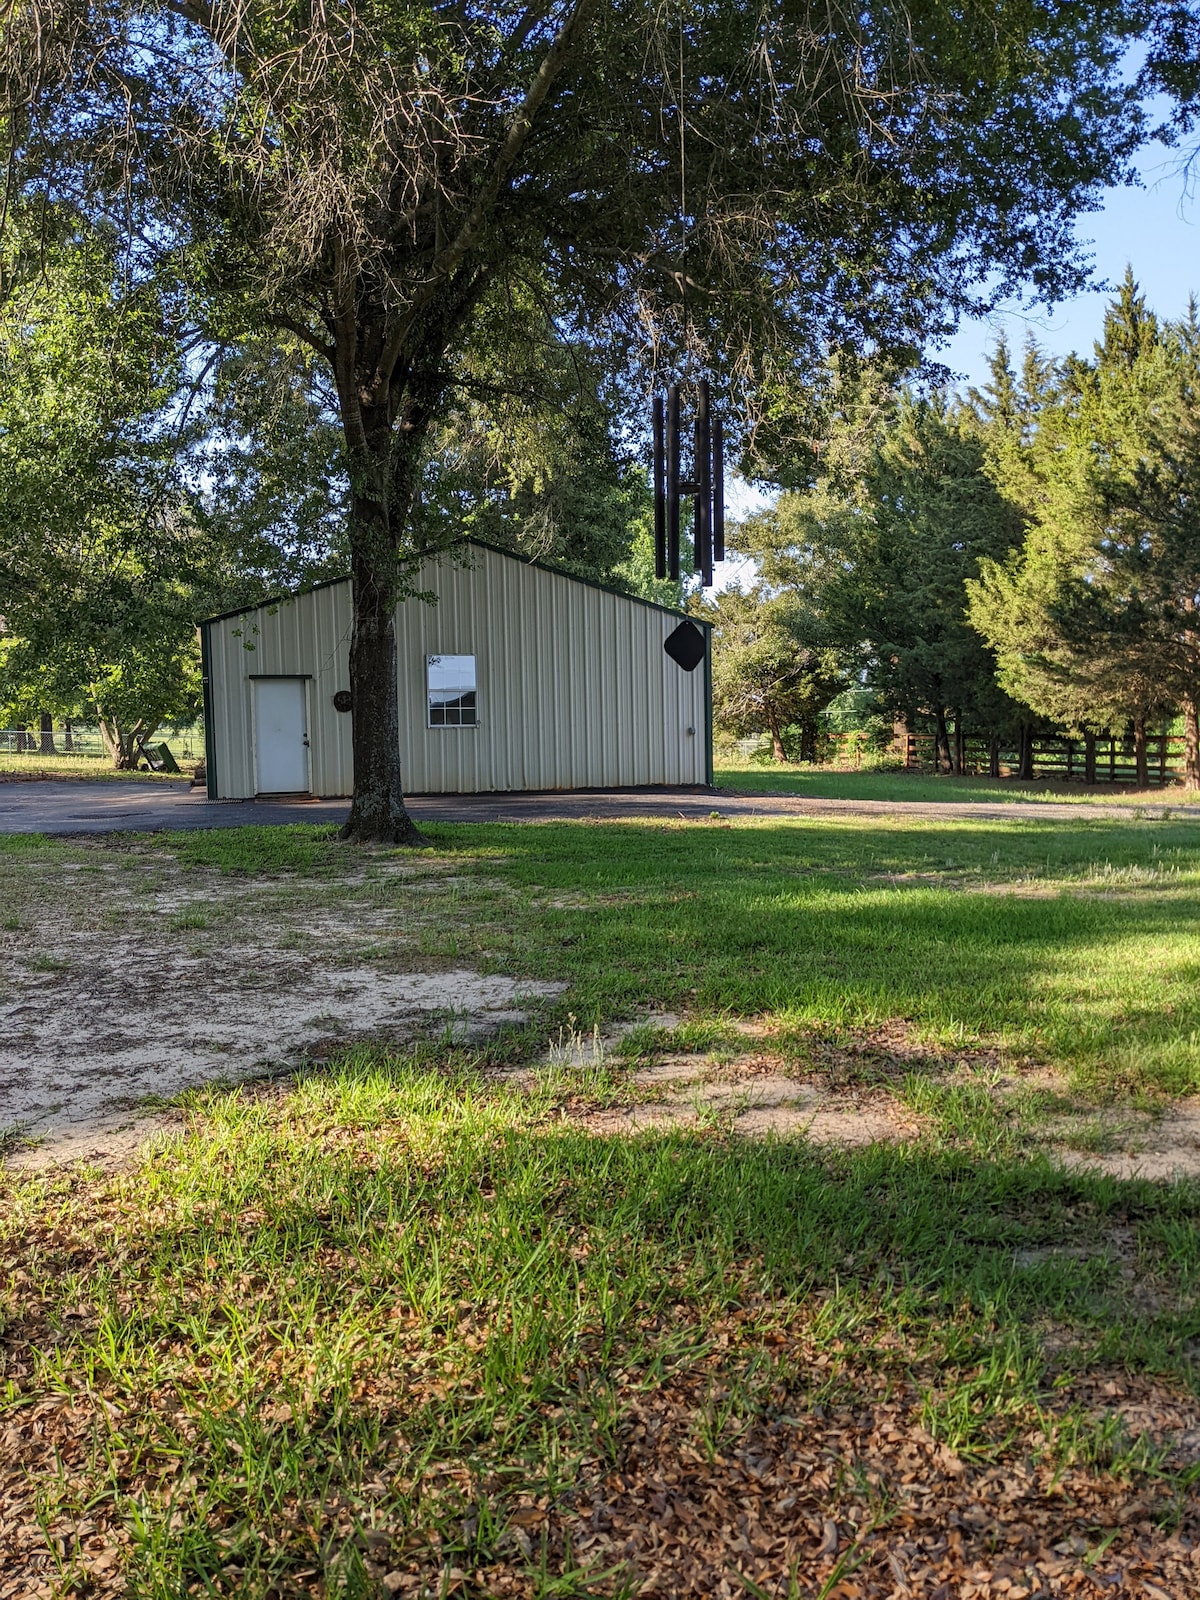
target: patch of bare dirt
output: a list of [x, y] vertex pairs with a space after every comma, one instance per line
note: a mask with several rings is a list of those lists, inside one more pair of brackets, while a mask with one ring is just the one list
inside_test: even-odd
[[458, 969], [439, 973], [398, 973], [367, 967], [336, 967], [297, 952], [234, 947], [223, 961], [116, 939], [75, 959], [67, 970], [29, 975], [17, 996], [0, 1006], [0, 1121], [39, 1134], [68, 1130], [151, 1096], [166, 1098], [214, 1079], [236, 1080], [295, 1063], [319, 1041], [371, 1038], [408, 1039], [433, 1016], [448, 1018], [461, 1034], [523, 1019], [522, 1003], [559, 991], [563, 987]]
[[529, 1006], [565, 986], [480, 973], [465, 961], [439, 958], [473, 914], [457, 880], [397, 870], [386, 861], [370, 873], [320, 883], [277, 877], [248, 881], [182, 872], [168, 851], [91, 852], [20, 877], [10, 865], [3, 893], [14, 914], [0, 936], [0, 1139], [16, 1150], [22, 1138], [38, 1141], [31, 1162], [127, 1153], [157, 1123], [130, 1111], [207, 1083], [243, 1081], [324, 1057], [361, 1039], [403, 1043], [434, 1028], [462, 1041], [526, 1020]]
[[1060, 1159], [1073, 1170], [1125, 1179], [1140, 1178], [1163, 1181], [1185, 1178], [1200, 1178], [1200, 1096], [1173, 1103], [1159, 1115], [1136, 1118], [1115, 1115], [1100, 1125], [1108, 1149], [1082, 1150], [1063, 1145], [1059, 1150]]
[[582, 1101], [569, 1110], [572, 1120], [594, 1133], [612, 1135], [654, 1128], [717, 1126], [751, 1138], [802, 1136], [818, 1143], [858, 1146], [913, 1137], [919, 1131], [920, 1119], [888, 1090], [873, 1088], [838, 1090], [784, 1072], [779, 1058], [754, 1051], [727, 1061], [696, 1054], [670, 1054], [633, 1072], [628, 1081], [631, 1104], [598, 1107]]
[[29, 1172], [79, 1164], [109, 1172], [122, 1168], [159, 1139], [178, 1133], [186, 1125], [182, 1113], [172, 1108], [151, 1111], [141, 1110], [96, 1116], [53, 1126], [45, 1137], [17, 1143], [5, 1162], [8, 1169]]

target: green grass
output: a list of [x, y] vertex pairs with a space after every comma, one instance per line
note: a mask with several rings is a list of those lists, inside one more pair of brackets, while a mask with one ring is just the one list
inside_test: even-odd
[[[796, 1568], [714, 1532], [700, 1563], [733, 1564], [747, 1593], [847, 1596], [838, 1574], [871, 1571], [889, 1594], [913, 1474], [925, 1488], [934, 1542], [964, 1507], [983, 1505], [980, 1527], [962, 1520], [962, 1567], [936, 1568], [952, 1594], [1015, 1533], [1002, 1485], [1020, 1480], [1031, 1527], [1045, 1508], [1047, 1546], [1074, 1539], [1104, 1584], [1134, 1568], [1173, 1594], [1167, 1536], [1195, 1537], [1196, 1466], [1124, 1420], [1113, 1395], [1188, 1418], [1200, 1354], [1200, 1185], [1121, 1182], [1052, 1165], [1035, 1136], [1071, 1095], [1126, 1102], [1130, 1119], [1155, 1115], [1164, 1094], [1200, 1089], [1200, 833], [1187, 821], [1056, 818], [1049, 806], [996, 822], [821, 817], [776, 822], [430, 827], [434, 853], [406, 858], [348, 850], [320, 827], [227, 830], [90, 844], [0, 839], [3, 881], [47, 885], [56, 860], [202, 875], [236, 901], [251, 879], [302, 908], [314, 895], [415, 911], [428, 873], [447, 880], [429, 937], [445, 959], [570, 983], [533, 1023], [472, 1054], [434, 1041], [400, 1054], [360, 1049], [284, 1088], [190, 1096], [187, 1125], [125, 1173], [0, 1176], [1, 1424], [22, 1466], [48, 1583], [84, 1594], [100, 1540], [135, 1597], [342, 1595], [634, 1595], [658, 1554], [638, 1544], [661, 1493], [717, 1496], [783, 1531]], [[774, 1047], [799, 1071], [875, 1039], [878, 1052], [844, 1056], [863, 1080], [883, 1068], [926, 1130], [905, 1146], [833, 1152], [799, 1140], [752, 1143], [709, 1126], [599, 1139], [564, 1117], [567, 1099], [610, 1105], [632, 1066], [672, 1050], [730, 1052], [749, 1018], [768, 1022]], [[594, 1068], [547, 1067], [531, 1089], [496, 1076], [546, 1041], [657, 1008], [676, 1012], [680, 1025], [643, 1023]], [[987, 1084], [1029, 1062], [1062, 1070], [1062, 1089], [1022, 1089], [1005, 1110]], [[812, 1447], [795, 1512], [776, 1511], [786, 1442]], [[884, 1058], [893, 1038], [926, 1045], [895, 1063]], [[210, 913], [180, 912], [181, 936]]]
[[516, 970], [572, 982], [571, 1004], [585, 1027], [656, 1004], [702, 1017], [771, 1017], [803, 1047], [806, 1036], [828, 1038], [898, 1020], [913, 1034], [952, 1050], [989, 1049], [1059, 1067], [1095, 1089], [1182, 1092], [1200, 1090], [1200, 836], [1188, 822], [1056, 822], [1040, 813], [1002, 823], [827, 819], [731, 826], [718, 824], [432, 828], [439, 849], [468, 846], [517, 891], [507, 938], [495, 955]]
[[[572, 984], [557, 1021], [571, 1008], [584, 1029], [657, 1006], [688, 1013], [694, 1023], [730, 1017], [768, 1017], [793, 1039], [794, 1050], [888, 1024], [944, 1050], [987, 1051], [1062, 1069], [1081, 1087], [1109, 1093], [1200, 1091], [1200, 832], [1187, 820], [1056, 819], [1050, 807], [998, 820], [825, 817], [729, 825], [722, 822], [428, 827], [437, 854], [412, 858], [413, 869], [460, 880], [411, 938], [428, 959], [458, 960]], [[328, 828], [301, 824], [114, 839], [110, 852], [168, 851], [186, 868], [271, 883], [285, 900], [319, 892], [337, 897], [339, 879], [363, 864]], [[48, 865], [75, 847], [14, 836], [0, 839], [0, 863], [9, 860], [14, 911], [21, 905], [20, 884], [38, 885], [38, 851]], [[412, 891], [405, 876], [355, 889], [401, 909]], [[222, 925], [216, 907], [195, 913]]]
[[932, 802], [1037, 802], [1053, 804], [1118, 804], [1151, 807], [1176, 807], [1197, 802], [1198, 797], [1176, 784], [1136, 791], [1131, 784], [1099, 785], [1089, 788], [1080, 783], [942, 775], [890, 769], [846, 771], [813, 767], [789, 768], [730, 762], [724, 765], [719, 759], [713, 777], [718, 788], [740, 793], [794, 795], [803, 797], [858, 800]]
[[[1041, 1162], [990, 1161], [937, 1143], [849, 1156], [693, 1134], [601, 1142], [550, 1121], [551, 1100], [489, 1084], [469, 1058], [437, 1061], [353, 1056], [332, 1074], [307, 1077], [286, 1102], [222, 1093], [198, 1101], [194, 1135], [171, 1141], [126, 1179], [9, 1184], [4, 1247], [20, 1287], [9, 1294], [7, 1339], [27, 1383], [8, 1382], [9, 1415], [20, 1425], [24, 1393], [56, 1396], [57, 1469], [40, 1474], [41, 1517], [52, 1535], [67, 1529], [60, 1568], [66, 1582], [87, 1564], [69, 1530], [84, 1518], [117, 1531], [134, 1595], [306, 1593], [315, 1573], [349, 1596], [381, 1593], [362, 1557], [364, 1531], [378, 1531], [387, 1567], [431, 1572], [527, 1565], [506, 1533], [515, 1509], [545, 1500], [569, 1516], [581, 1477], [601, 1478], [629, 1460], [631, 1409], [702, 1374], [704, 1399], [686, 1421], [693, 1448], [715, 1466], [769, 1417], [886, 1400], [960, 1460], [982, 1469], [1020, 1454], [1050, 1476], [1098, 1459], [1120, 1484], [1153, 1469], [1169, 1522], [1175, 1482], [1144, 1445], [1083, 1414], [1073, 1387], [1098, 1369], [1190, 1383], [1197, 1349], [1200, 1192], [1072, 1177]], [[870, 1485], [847, 1483], [829, 1505], [871, 1503]]]
[[184, 772], [174, 774], [141, 769], [134, 771], [117, 771], [107, 755], [87, 752], [58, 752], [54, 754], [0, 752], [0, 781], [26, 780], [151, 781], [188, 778], [190, 766], [202, 757], [202, 748], [189, 756], [184, 755], [182, 742], [173, 741], [173, 751]]

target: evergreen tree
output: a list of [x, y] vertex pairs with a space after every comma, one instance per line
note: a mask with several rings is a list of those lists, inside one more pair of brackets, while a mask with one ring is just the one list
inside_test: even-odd
[[1200, 519], [1195, 508], [1200, 476], [1196, 421], [1200, 382], [1194, 312], [1174, 328], [1161, 326], [1129, 272], [1105, 316], [1104, 332], [1089, 363], [1072, 358], [1045, 384], [1036, 434], [1022, 449], [1022, 472], [1014, 477], [1010, 461], [997, 448], [990, 459], [994, 478], [1021, 507], [1028, 527], [1021, 547], [1006, 559], [988, 561], [969, 588], [971, 621], [997, 652], [1002, 684], [1034, 708], [1092, 737], [1098, 729], [1133, 723], [1139, 778], [1146, 781], [1145, 732], [1150, 721], [1179, 707], [1185, 718], [1187, 782], [1200, 785], [1200, 642], [1193, 621], [1200, 589]]

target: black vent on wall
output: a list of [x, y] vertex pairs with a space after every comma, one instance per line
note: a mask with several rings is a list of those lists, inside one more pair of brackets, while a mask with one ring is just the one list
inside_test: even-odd
[[684, 671], [691, 672], [704, 660], [706, 649], [703, 631], [693, 623], [685, 620], [664, 640], [664, 650]]

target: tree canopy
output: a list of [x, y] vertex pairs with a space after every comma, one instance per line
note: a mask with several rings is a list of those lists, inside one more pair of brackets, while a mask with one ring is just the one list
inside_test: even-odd
[[[819, 624], [819, 632], [872, 692], [879, 710], [912, 724], [919, 713], [930, 717], [936, 730], [939, 760], [958, 768], [965, 722], [992, 733], [1019, 722], [1021, 712], [995, 685], [995, 660], [967, 619], [964, 581], [978, 574], [981, 558], [1003, 556], [1021, 537], [1022, 521], [984, 472], [984, 448], [975, 416], [967, 407], [940, 393], [922, 394], [877, 367], [838, 363], [826, 381], [827, 408], [822, 428], [805, 445], [812, 458], [809, 487], [786, 491], [773, 509], [737, 530], [737, 549], [756, 558], [766, 592], [793, 596]], [[952, 746], [947, 726], [954, 717], [958, 738]]]
[[825, 637], [818, 619], [805, 609], [802, 597], [790, 591], [774, 595], [760, 586], [748, 592], [732, 587], [696, 608], [714, 624], [713, 708], [716, 724], [737, 737], [768, 731], [776, 761], [815, 759], [819, 715], [846, 684], [844, 660]]

